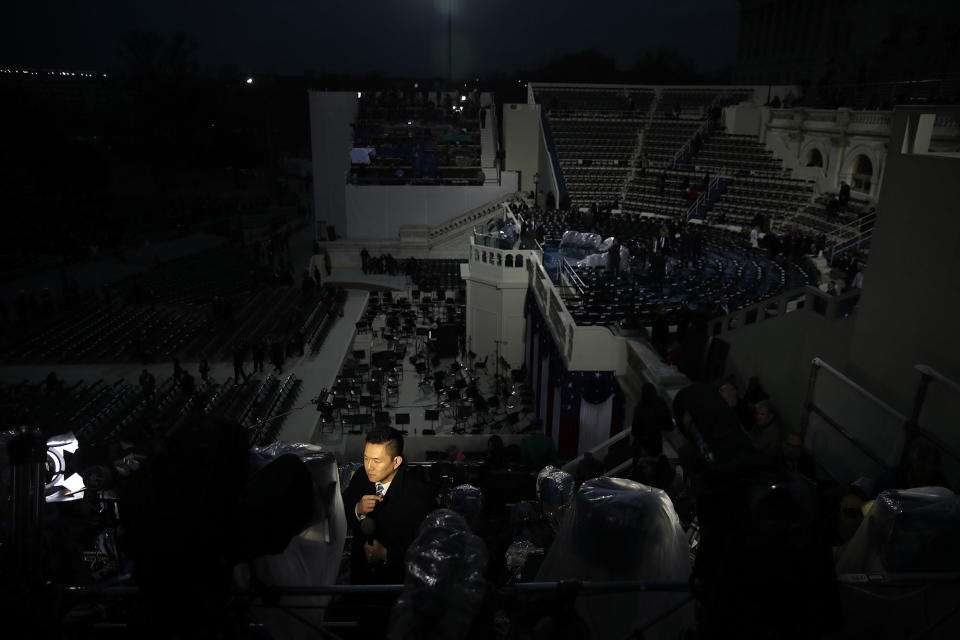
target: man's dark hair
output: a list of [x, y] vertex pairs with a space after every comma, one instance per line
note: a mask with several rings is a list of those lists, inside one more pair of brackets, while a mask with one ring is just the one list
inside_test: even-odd
[[379, 426], [371, 430], [366, 437], [366, 442], [372, 444], [386, 444], [391, 457], [403, 456], [403, 435], [401, 431], [388, 426]]

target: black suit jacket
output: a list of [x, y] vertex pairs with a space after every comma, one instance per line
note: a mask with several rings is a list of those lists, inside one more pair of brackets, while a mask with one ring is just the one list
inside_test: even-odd
[[384, 498], [367, 517], [375, 519], [376, 527], [374, 536], [387, 550], [387, 561], [385, 565], [371, 565], [367, 563], [363, 547], [366, 538], [361, 531], [355, 508], [362, 496], [376, 494], [374, 483], [369, 481], [363, 468], [357, 470], [343, 496], [346, 519], [354, 534], [351, 555], [352, 580], [353, 584], [402, 584], [404, 576], [404, 560], [407, 549], [416, 537], [421, 522], [436, 507], [431, 488], [408, 474], [406, 464], [401, 464]]

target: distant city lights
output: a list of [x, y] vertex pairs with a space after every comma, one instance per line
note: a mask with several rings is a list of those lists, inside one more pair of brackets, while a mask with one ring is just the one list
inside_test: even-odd
[[44, 75], [49, 76], [78, 77], [93, 78], [98, 76], [107, 77], [107, 73], [99, 74], [92, 72], [74, 72], [58, 70], [40, 70], [40, 71], [28, 69], [9, 69], [1, 68], [0, 73], [5, 74], [14, 74], [32, 76]]

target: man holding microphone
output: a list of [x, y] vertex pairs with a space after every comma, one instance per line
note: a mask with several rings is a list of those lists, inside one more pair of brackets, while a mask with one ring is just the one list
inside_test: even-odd
[[415, 538], [420, 524], [436, 505], [430, 488], [410, 475], [403, 461], [403, 437], [401, 432], [390, 427], [378, 427], [367, 433], [364, 454], [364, 472], [357, 471], [343, 495], [347, 522], [354, 532], [351, 556], [351, 583], [356, 584], [402, 584], [404, 576], [404, 559], [407, 548]]

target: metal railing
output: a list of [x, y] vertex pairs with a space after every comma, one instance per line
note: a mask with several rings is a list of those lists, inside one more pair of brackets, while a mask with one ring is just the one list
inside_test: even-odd
[[594, 455], [602, 450], [611, 446], [630, 436], [631, 432], [630, 429], [625, 429], [599, 444], [593, 447], [567, 463], [563, 466], [563, 470], [573, 474], [578, 464], [587, 454]]
[[571, 282], [578, 290], [581, 295], [586, 292], [587, 288], [585, 284], [573, 268], [561, 256], [558, 262], [558, 275], [562, 274], [567, 276]]
[[699, 214], [701, 206], [703, 206], [706, 200], [707, 191], [702, 191], [688, 209], [684, 216], [684, 220], [688, 222]]
[[955, 460], [960, 462], [960, 453], [949, 445], [928, 429], [923, 428], [919, 423], [920, 415], [926, 400], [928, 388], [931, 382], [937, 382], [956, 394], [960, 395], [960, 383], [944, 376], [928, 365], [919, 364], [914, 367], [919, 373], [921, 377], [916, 391], [911, 415], [905, 426], [909, 434], [913, 434], [925, 438], [935, 445], [943, 452]]
[[952, 392], [960, 394], [960, 383], [946, 377], [927, 365], [918, 365], [914, 367], [921, 375], [915, 395], [912, 412], [909, 418], [871, 392], [819, 358], [814, 358], [811, 363], [811, 372], [801, 420], [801, 436], [806, 440], [812, 414], [817, 416], [848, 442], [869, 458], [882, 469], [888, 472], [893, 471], [896, 463], [890, 463], [890, 457], [886, 458], [842, 425], [838, 419], [823, 406], [813, 401], [819, 372], [823, 369], [869, 403], [897, 421], [903, 428], [902, 446], [895, 457], [898, 463], [902, 463], [913, 438], [922, 438], [934, 445], [942, 452], [960, 463], [960, 452], [930, 430], [920, 425], [920, 417], [930, 383], [935, 382], [943, 385]]
[[902, 423], [907, 419], [904, 415], [872, 393], [818, 357], [814, 357], [811, 364], [811, 370], [804, 407], [801, 419], [801, 436], [805, 442], [810, 423], [810, 413], [815, 414], [825, 422], [835, 431], [883, 469], [888, 471], [892, 470], [892, 465], [862, 440], [845, 428], [823, 407], [814, 402], [814, 394], [819, 371], [824, 370], [831, 374], [838, 380], [887, 414], [895, 418]]
[[503, 213], [503, 205], [520, 197], [520, 194], [515, 192], [501, 197], [494, 201], [483, 205], [451, 219], [431, 229], [428, 234], [431, 241], [435, 243], [452, 232], [456, 232], [471, 224], [475, 225], [478, 221], [499, 215]]
[[876, 212], [864, 215], [851, 222], [835, 228], [827, 234], [833, 243], [825, 249], [825, 254], [829, 255], [831, 265], [836, 256], [852, 249], [857, 250], [872, 238], [872, 233], [877, 216]]

